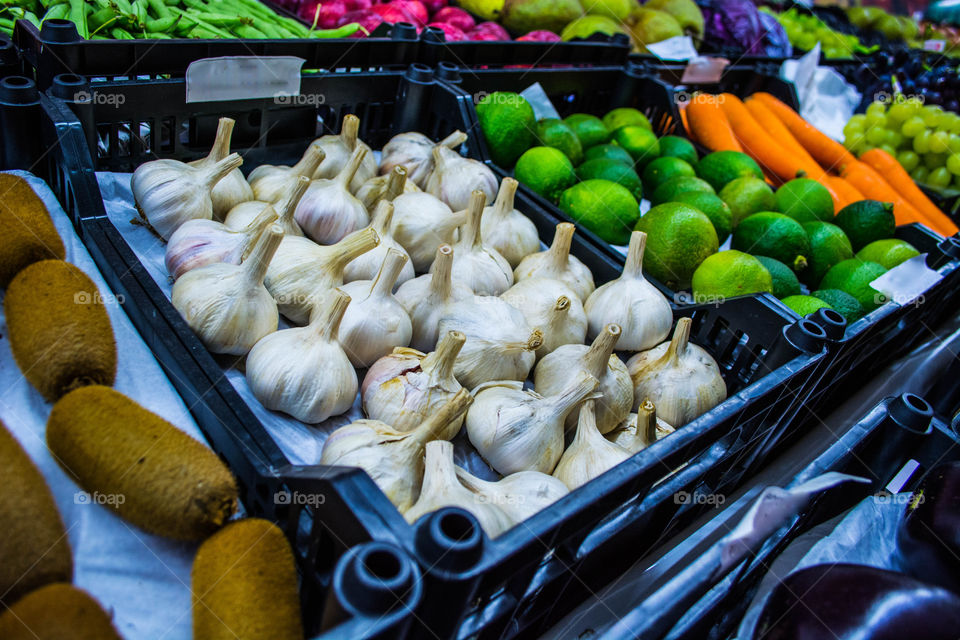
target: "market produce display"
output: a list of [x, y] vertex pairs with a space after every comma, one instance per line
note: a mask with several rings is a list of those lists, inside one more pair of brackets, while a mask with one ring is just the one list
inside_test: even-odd
[[816, 44], [820, 43], [823, 55], [828, 59], [845, 58], [852, 58], [856, 54], [863, 54], [870, 53], [877, 49], [862, 46], [858, 38], [854, 35], [841, 33], [832, 29], [822, 20], [814, 15], [791, 9], [778, 14], [766, 7], [761, 7], [760, 11], [775, 17], [784, 28], [791, 45], [801, 50], [806, 51], [812, 50]]

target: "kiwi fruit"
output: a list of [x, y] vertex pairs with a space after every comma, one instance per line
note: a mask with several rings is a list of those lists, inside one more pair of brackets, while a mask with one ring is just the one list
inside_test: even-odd
[[3, 232], [0, 236], [0, 287], [6, 287], [22, 269], [41, 260], [65, 258], [65, 248], [45, 206], [26, 180], [8, 173], [0, 173], [0, 228]]
[[25, 594], [44, 585], [55, 582], [69, 582], [72, 578], [72, 559], [68, 538], [54, 499], [42, 475], [19, 443], [0, 421], [0, 521], [3, 531], [0, 547], [0, 604], [9, 605]]
[[16, 363], [27, 380], [49, 401], [54, 401], [73, 389], [92, 384], [112, 385], [116, 376], [117, 358], [116, 345], [108, 313], [96, 286], [88, 276], [76, 267], [61, 260], [44, 260], [27, 266], [15, 277], [7, 289], [4, 305], [11, 349]]
[[110, 615], [88, 593], [69, 584], [55, 583], [39, 588], [25, 596], [0, 616], [0, 638], [7, 640], [123, 640], [112, 623]]
[[69, 392], [55, 404], [48, 419], [46, 434], [47, 446], [63, 468], [85, 491], [103, 496], [101, 502], [120, 516], [147, 532], [179, 540], [194, 541], [205, 538], [221, 527], [236, 510], [238, 495], [235, 480], [223, 462], [208, 448], [159, 416], [145, 409], [119, 392], [104, 386], [88, 386]]
[[193, 595], [193, 638], [206, 640], [302, 640], [304, 636], [293, 555], [289, 544], [282, 531], [271, 522], [261, 519], [245, 519], [231, 523], [205, 541], [198, 550], [192, 567], [191, 588]]

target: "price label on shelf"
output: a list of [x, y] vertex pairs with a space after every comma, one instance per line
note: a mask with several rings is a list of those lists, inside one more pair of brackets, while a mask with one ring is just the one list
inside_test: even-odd
[[685, 68], [680, 82], [686, 84], [718, 83], [725, 69], [730, 63], [726, 58], [704, 57], [696, 57], [689, 61]]
[[697, 51], [690, 36], [675, 36], [656, 43], [648, 44], [647, 47], [650, 53], [663, 60], [686, 61], [697, 57]]
[[926, 40], [923, 44], [923, 49], [927, 51], [939, 52], [943, 52], [945, 48], [945, 40]]
[[260, 57], [256, 56], [232, 56], [197, 60], [190, 64], [186, 72], [186, 103], [273, 98], [280, 104], [294, 104], [300, 97], [300, 71], [306, 60], [291, 56]]

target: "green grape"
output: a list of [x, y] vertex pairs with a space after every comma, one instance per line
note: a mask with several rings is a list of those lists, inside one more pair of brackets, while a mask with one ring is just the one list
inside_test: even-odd
[[945, 167], [941, 167], [935, 169], [930, 172], [927, 178], [928, 183], [933, 186], [939, 188], [944, 188], [949, 185], [952, 177]]
[[926, 183], [929, 174], [929, 170], [923, 166], [919, 166], [911, 172], [911, 176], [916, 182], [921, 183]]
[[884, 102], [874, 101], [867, 107], [866, 112], [867, 116], [874, 115], [884, 115], [886, 112], [886, 105]]
[[920, 159], [916, 152], [908, 150], [900, 151], [896, 156], [898, 161], [905, 170], [909, 172], [914, 170], [920, 163]]
[[922, 110], [922, 114], [921, 116], [925, 125], [931, 128], [938, 126], [941, 116], [939, 107], [935, 106], [924, 106]]
[[944, 153], [931, 153], [923, 154], [923, 163], [926, 168], [932, 171], [945, 165], [947, 155]]
[[900, 147], [904, 139], [904, 137], [897, 131], [888, 129], [884, 131], [885, 137], [885, 143], [895, 149]]
[[924, 130], [913, 138], [912, 149], [919, 154], [924, 154], [930, 151], [929, 143], [931, 134], [929, 130]]
[[923, 119], [916, 116], [914, 116], [907, 119], [903, 124], [901, 128], [901, 132], [905, 137], [912, 138], [924, 131], [925, 127]]
[[861, 132], [857, 133], [858, 134], [845, 136], [844, 142], [844, 146], [848, 149], [855, 152], [861, 150], [866, 141], [865, 135]]
[[951, 122], [950, 129], [951, 133], [960, 135], [960, 116], [957, 119]]
[[897, 155], [897, 150], [892, 146], [888, 144], [881, 144], [878, 148], [884, 151], [888, 154], [893, 157]]
[[878, 146], [886, 142], [886, 130], [880, 127], [875, 127], [868, 130], [867, 129], [866, 136], [867, 141], [876, 146]]
[[948, 148], [951, 153], [960, 153], [960, 135], [954, 133], [950, 133], [948, 137]]
[[948, 156], [946, 162], [946, 167], [948, 171], [952, 174], [956, 176], [960, 176], [960, 154], [955, 153]]
[[954, 176], [953, 177], [952, 184], [951, 186], [955, 189], [960, 189], [960, 175], [956, 175]]
[[886, 117], [884, 114], [875, 112], [873, 113], [868, 113], [865, 118], [866, 122], [866, 127], [869, 131], [870, 128], [884, 127], [886, 124]]
[[850, 121], [844, 126], [843, 131], [845, 137], [850, 137], [854, 136], [863, 135], [864, 131], [863, 126], [857, 123]]
[[929, 143], [930, 149], [932, 152], [940, 154], [945, 153], [949, 150], [949, 134], [939, 130], [931, 134]]
[[847, 125], [857, 127], [863, 129], [866, 127], [866, 116], [863, 114], [854, 114], [848, 121]]
[[902, 94], [898, 94], [895, 99], [895, 101], [889, 108], [887, 112], [888, 121], [892, 123], [902, 123], [910, 117], [912, 113], [911, 109], [904, 99], [902, 99]]

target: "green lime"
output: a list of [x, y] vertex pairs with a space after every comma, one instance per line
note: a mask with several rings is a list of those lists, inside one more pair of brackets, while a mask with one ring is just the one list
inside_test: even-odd
[[776, 200], [773, 190], [764, 180], [751, 176], [735, 179], [726, 184], [719, 192], [720, 198], [729, 205], [732, 215], [734, 228], [741, 221], [748, 216], [761, 211], [770, 211], [776, 209]]
[[717, 252], [719, 245], [715, 229], [707, 216], [689, 205], [678, 203], [665, 203], [653, 207], [636, 223], [636, 230], [647, 232], [647, 239], [644, 266], [650, 275], [674, 290], [688, 289], [693, 274], [704, 259]]
[[602, 158], [614, 160], [633, 167], [634, 161], [628, 152], [620, 146], [612, 144], [599, 144], [591, 147], [585, 151], [584, 158], [584, 162]]
[[694, 169], [686, 162], [680, 159], [671, 157], [659, 157], [652, 160], [645, 166], [642, 176], [644, 184], [648, 190], [653, 191], [662, 184], [676, 177], [697, 177]]
[[627, 107], [612, 109], [602, 119], [604, 125], [612, 132], [624, 126], [640, 126], [652, 131], [652, 126], [648, 119], [643, 113], [636, 109]]
[[613, 133], [612, 140], [617, 144], [628, 151], [638, 168], [645, 166], [647, 162], [659, 156], [660, 151], [657, 136], [650, 130], [641, 126], [629, 125], [618, 129]]
[[562, 192], [576, 181], [576, 176], [572, 163], [566, 155], [557, 149], [550, 147], [533, 147], [522, 154], [516, 165], [514, 172], [515, 178], [552, 202], [556, 202]]
[[892, 204], [871, 200], [863, 200], [846, 205], [836, 216], [834, 223], [844, 231], [850, 240], [853, 250], [858, 251], [874, 241], [893, 237], [896, 227]]
[[773, 212], [759, 212], [746, 218], [734, 229], [732, 247], [756, 255], [763, 255], [774, 258], [788, 265], [796, 272], [802, 272], [807, 266], [807, 257], [810, 251], [810, 242], [803, 228], [799, 223], [785, 215]]
[[793, 311], [802, 317], [814, 312], [821, 308], [833, 308], [825, 301], [815, 297], [807, 295], [791, 295], [780, 300]]
[[801, 285], [796, 275], [790, 267], [775, 259], [765, 256], [755, 256], [771, 275], [773, 285], [772, 292], [774, 296], [781, 299], [788, 296], [801, 294]]
[[575, 222], [582, 225], [605, 241], [617, 245], [628, 245], [632, 230], [639, 217], [639, 205], [628, 189], [615, 182], [601, 179], [589, 179], [572, 186], [563, 192], [559, 201], [559, 207]]
[[915, 256], [920, 255], [919, 251], [907, 242], [897, 239], [889, 238], [872, 242], [857, 252], [856, 257], [861, 260], [879, 263], [885, 268], [890, 269]]
[[872, 262], [866, 262], [853, 258], [841, 262], [831, 268], [826, 274], [819, 285], [819, 289], [839, 289], [853, 296], [868, 313], [887, 301], [882, 293], [871, 287], [870, 283], [887, 271], [882, 265]]
[[688, 140], [677, 136], [664, 136], [659, 139], [660, 153], [660, 157], [676, 157], [682, 159], [692, 166], [696, 166], [698, 158], [696, 150], [692, 143]]
[[853, 251], [849, 240], [845, 233], [836, 225], [826, 222], [807, 222], [802, 226], [810, 241], [810, 252], [808, 256], [808, 267], [803, 273], [803, 279], [811, 286], [815, 286], [831, 267], [842, 261], [853, 257]]
[[727, 298], [757, 293], [771, 292], [774, 285], [770, 274], [756, 257], [736, 250], [727, 250], [708, 256], [697, 268], [692, 277], [692, 291], [695, 303], [705, 303], [722, 302]]
[[728, 183], [736, 178], [747, 177], [763, 178], [763, 174], [759, 166], [751, 157], [741, 152], [733, 151], [717, 151], [709, 154], [700, 159], [697, 165], [697, 171], [698, 175], [712, 185], [715, 190], [720, 190]]
[[581, 113], [577, 113], [569, 116], [563, 120], [575, 133], [579, 139], [583, 150], [595, 145], [605, 143], [610, 139], [610, 132], [600, 119], [593, 115]]
[[672, 201], [679, 193], [690, 191], [697, 191], [715, 194], [713, 188], [706, 182], [700, 178], [685, 176], [681, 176], [669, 180], [661, 185], [655, 190], [650, 198], [654, 205]]
[[576, 171], [579, 180], [602, 179], [615, 182], [628, 189], [638, 202], [642, 197], [643, 191], [642, 182], [637, 174], [631, 167], [612, 159], [597, 158], [599, 159], [589, 160], [580, 165]]
[[506, 92], [495, 92], [484, 97], [476, 106], [479, 123], [486, 139], [492, 159], [496, 163], [505, 167], [513, 166], [517, 160], [534, 142], [534, 132], [536, 128], [536, 119], [532, 108], [525, 98], [516, 93]]
[[702, 212], [710, 219], [717, 233], [719, 244], [723, 244], [729, 236], [732, 228], [731, 221], [731, 213], [729, 207], [717, 196], [708, 192], [696, 191], [686, 191], [675, 195], [672, 201], [690, 205]]
[[583, 151], [579, 139], [573, 130], [561, 120], [556, 118], [548, 118], [538, 121], [535, 136], [538, 144], [559, 149], [569, 158], [574, 165], [578, 165], [583, 159]]
[[826, 302], [846, 319], [848, 324], [851, 324], [860, 318], [864, 315], [864, 310], [862, 306], [855, 297], [844, 291], [837, 289], [821, 289], [812, 292], [812, 295]]
[[786, 183], [777, 190], [775, 195], [778, 210], [802, 223], [817, 221], [831, 221], [834, 216], [834, 204], [829, 191], [817, 181], [806, 178], [797, 178]]

